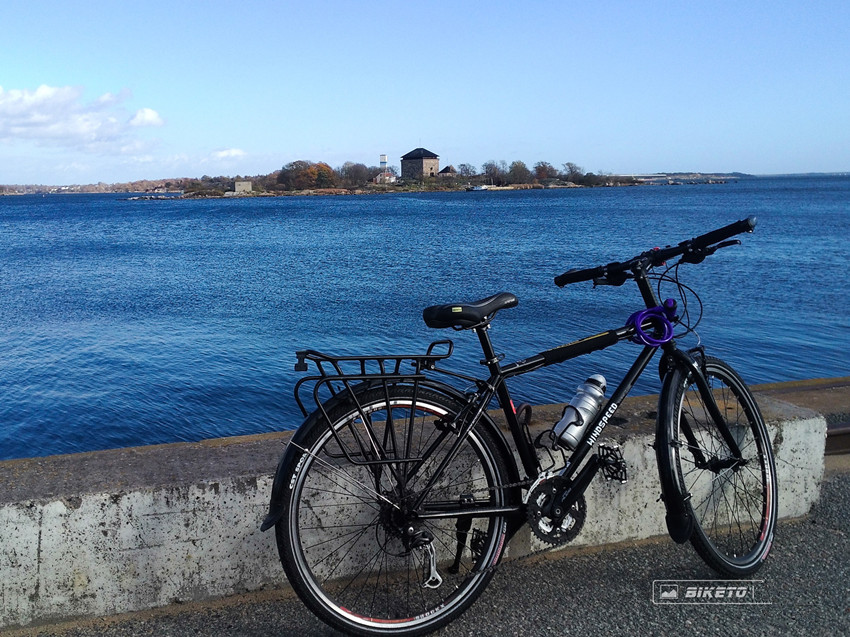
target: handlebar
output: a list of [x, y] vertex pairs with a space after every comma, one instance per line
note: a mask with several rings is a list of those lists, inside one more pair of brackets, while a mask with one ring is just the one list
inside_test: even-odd
[[725, 241], [733, 236], [754, 230], [757, 220], [754, 215], [723, 227], [682, 242], [675, 246], [646, 251], [624, 262], [612, 262], [608, 264], [586, 269], [572, 269], [554, 278], [554, 283], [560, 287], [573, 283], [591, 280], [619, 286], [628, 279], [632, 270], [641, 262], [647, 270], [681, 255], [683, 262], [698, 263], [720, 248], [739, 243], [739, 241]]

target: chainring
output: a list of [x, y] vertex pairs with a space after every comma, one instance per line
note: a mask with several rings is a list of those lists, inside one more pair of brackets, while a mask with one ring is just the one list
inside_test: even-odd
[[560, 545], [565, 544], [575, 539], [581, 530], [586, 518], [586, 502], [584, 496], [580, 495], [568, 512], [560, 517], [557, 515], [558, 503], [563, 501], [572, 486], [571, 482], [559, 476], [555, 476], [542, 482], [529, 494], [527, 506], [527, 518], [532, 531], [537, 538], [550, 545]]

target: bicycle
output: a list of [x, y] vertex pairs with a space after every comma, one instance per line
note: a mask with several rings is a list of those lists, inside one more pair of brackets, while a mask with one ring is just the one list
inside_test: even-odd
[[[428, 327], [473, 331], [479, 339], [489, 377], [476, 378], [441, 367], [454, 350], [452, 340], [435, 341], [420, 355], [334, 356], [313, 350], [297, 351], [296, 371], [317, 370], [295, 384], [295, 399], [306, 418], [288, 444], [276, 471], [269, 510], [261, 529], [275, 526], [278, 551], [287, 577], [300, 598], [320, 618], [337, 629], [359, 635], [420, 635], [443, 627], [466, 610], [486, 588], [512, 535], [526, 522], [545, 546], [563, 545], [577, 536], [585, 521], [584, 492], [600, 469], [608, 478], [626, 479], [626, 466], [616, 446], [595, 444], [621, 403], [659, 350], [661, 380], [655, 447], [668, 533], [676, 543], [690, 541], [703, 560], [720, 574], [738, 578], [755, 572], [767, 557], [773, 541], [777, 510], [777, 479], [770, 439], [755, 399], [739, 375], [725, 362], [705, 354], [703, 346], [683, 351], [676, 338], [694, 332], [703, 311], [693, 324], [688, 302], [696, 293], [679, 281], [679, 266], [699, 263], [719, 249], [742, 243], [730, 237], [753, 230], [757, 221], [753, 216], [673, 246], [644, 252], [626, 261], [566, 272], [554, 280], [560, 286], [587, 281], [618, 286], [634, 280], [646, 307], [630, 317], [626, 324], [505, 365], [488, 336], [492, 320], [499, 311], [518, 305], [515, 295], [504, 292], [475, 302], [431, 306], [422, 313]], [[513, 408], [507, 379], [613, 346], [627, 340], [644, 346], [608, 401], [588, 418], [573, 450], [549, 430], [532, 440], [528, 425], [531, 407]], [[504, 414], [513, 445], [509, 443], [486, 409], [495, 397]], [[660, 301], [662, 283], [675, 285], [680, 298]], [[310, 412], [303, 402], [311, 396], [317, 407]], [[660, 274], [652, 270], [678, 258]]]

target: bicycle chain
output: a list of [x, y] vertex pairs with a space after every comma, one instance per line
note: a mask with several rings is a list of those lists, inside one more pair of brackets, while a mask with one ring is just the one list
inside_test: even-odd
[[[497, 563], [480, 570], [476, 572], [483, 575], [494, 571], [504, 564], [510, 564], [526, 560], [551, 551], [555, 549], [555, 545], [545, 545], [541, 548], [530, 552], [524, 555], [506, 560], [500, 559]], [[517, 482], [505, 484], [488, 488], [488, 491], [494, 491], [502, 489], [508, 489], [516, 487], [532, 487], [538, 480], [538, 478], [528, 478]], [[523, 519], [523, 524], [528, 524], [527, 519]]]
[[[479, 573], [487, 573], [496, 569], [504, 563], [512, 563], [531, 558], [541, 554], [549, 552], [560, 546], [564, 546], [570, 543], [582, 529], [584, 519], [583, 515], [576, 519], [577, 526], [562, 534], [560, 539], [556, 542], [552, 542], [535, 551], [530, 552], [523, 556], [504, 561], [500, 560], [497, 564], [482, 569]], [[551, 479], [556, 478], [558, 474], [554, 471], [549, 470], [542, 473], [536, 478], [529, 478], [516, 482], [488, 488], [488, 491], [495, 491], [499, 489], [508, 489], [516, 487], [528, 487], [529, 491], [526, 497], [530, 497], [532, 492], [536, 490], [540, 485]], [[626, 473], [619, 468], [610, 474], [609, 479], [618, 479], [623, 482]], [[529, 525], [532, 535], [539, 536]], [[584, 498], [582, 494], [577, 502], [581, 500], [583, 508]], [[522, 523], [529, 524], [528, 516]], [[541, 542], [547, 542], [541, 538]]]

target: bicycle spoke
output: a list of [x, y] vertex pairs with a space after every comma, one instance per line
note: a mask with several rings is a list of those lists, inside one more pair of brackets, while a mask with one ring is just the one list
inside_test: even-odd
[[[282, 546], [293, 549], [296, 576], [308, 582], [306, 597], [321, 599], [320, 604], [347, 624], [384, 626], [388, 623], [421, 624], [459, 610], [487, 584], [485, 565], [496, 563], [504, 540], [498, 539], [505, 529], [499, 517], [492, 515], [474, 518], [466, 536], [459, 536], [456, 513], [462, 513], [465, 501], [503, 506], [506, 492], [500, 489], [503, 460], [494, 455], [491, 437], [474, 430], [459, 441], [456, 431], [439, 423], [458, 418], [440, 404], [445, 400], [422, 388], [417, 398], [433, 400], [428, 410], [412, 402], [412, 393], [396, 395], [390, 387], [390, 407], [384, 387], [368, 391], [356, 410], [338, 418], [334, 434], [325, 425], [308, 444], [296, 443], [294, 447], [307, 461], [289, 478], [299, 496], [293, 501], [297, 511], [297, 535]], [[350, 424], [368, 421], [384, 446], [385, 464], [358, 465], [343, 453], [346, 444], [356, 446]], [[430, 485], [423, 510], [449, 513], [448, 518], [422, 519], [408, 511], [426, 485]], [[423, 587], [432, 567], [427, 551], [433, 551], [442, 584], [435, 588]], [[324, 420], [333, 422], [333, 411]], [[444, 461], [451, 452], [451, 462]]]
[[775, 485], [765, 429], [751, 403], [746, 401], [747, 390], [724, 364], [712, 359], [707, 365], [707, 379], [728, 431], [741, 453], [740, 457], [733, 457], [717, 423], [711, 418], [701, 396], [692, 381], [679, 390], [677, 411], [679, 424], [675, 450], [675, 461], [683, 494], [691, 495], [688, 501], [697, 527], [690, 540], [707, 562], [722, 572], [733, 574], [745, 574], [757, 568], [770, 546], [769, 533], [775, 523]]
[[351, 483], [359, 487], [368, 492], [372, 495], [383, 501], [391, 506], [398, 508], [398, 506], [381, 494], [361, 482], [356, 480], [347, 473], [325, 461], [302, 447], [294, 445], [299, 449], [311, 456], [326, 467], [332, 470], [338, 475], [340, 475], [346, 479]]

